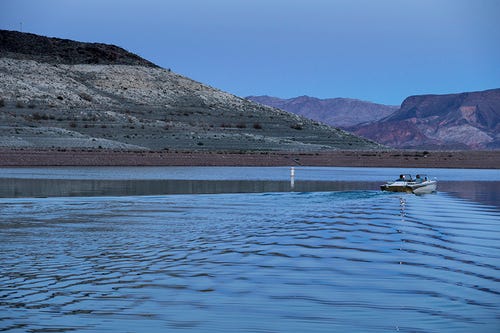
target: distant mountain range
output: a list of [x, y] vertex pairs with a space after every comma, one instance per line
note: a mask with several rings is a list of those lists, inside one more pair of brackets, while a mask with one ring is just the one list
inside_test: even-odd
[[333, 126], [338, 126], [354, 133], [382, 144], [396, 148], [429, 149], [500, 149], [500, 88], [484, 91], [442, 95], [427, 95], [413, 96], [406, 98], [400, 107], [389, 106], [349, 99], [338, 98], [321, 100], [316, 98], [304, 96], [290, 99], [282, 99], [266, 96], [253, 96], [247, 97], [254, 101], [308, 117]]
[[400, 148], [458, 149], [500, 149], [500, 89], [493, 89], [484, 91], [442, 95], [425, 95], [408, 97], [402, 104], [400, 109], [388, 117], [370, 124], [360, 125], [348, 128], [353, 132], [381, 143]]
[[78, 148], [109, 149], [205, 151], [316, 151], [346, 149], [361, 150], [382, 149], [381, 145], [336, 128], [271, 107], [252, 102], [200, 83], [162, 68], [117, 46], [97, 43], [88, 43], [4, 30], [0, 30], [0, 147], [19, 148]]
[[274, 107], [337, 127], [346, 128], [368, 122], [377, 121], [395, 112], [400, 107], [396, 106], [390, 106], [363, 101], [354, 99], [344, 98], [321, 99], [307, 96], [302, 96], [288, 99], [284, 99], [268, 96], [248, 96], [247, 99], [266, 105]]

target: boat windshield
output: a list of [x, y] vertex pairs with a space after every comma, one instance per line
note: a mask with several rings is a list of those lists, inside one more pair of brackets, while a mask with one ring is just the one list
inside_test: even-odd
[[413, 181], [412, 176], [409, 174], [401, 174], [398, 179], [395, 180], [397, 181]]

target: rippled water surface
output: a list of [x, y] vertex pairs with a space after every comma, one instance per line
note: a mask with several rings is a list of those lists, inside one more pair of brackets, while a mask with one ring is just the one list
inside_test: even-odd
[[[420, 196], [384, 193], [374, 190], [315, 192], [250, 193], [99, 197], [0, 198], [0, 332], [166, 332], [170, 331], [235, 332], [498, 332], [500, 327], [500, 205], [496, 203], [498, 182], [469, 182], [450, 182], [436, 194]], [[462, 196], [464, 186], [473, 187], [476, 196]]]

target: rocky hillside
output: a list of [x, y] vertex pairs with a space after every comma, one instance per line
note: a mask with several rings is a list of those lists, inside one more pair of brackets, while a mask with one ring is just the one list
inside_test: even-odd
[[397, 106], [390, 106], [363, 101], [355, 99], [343, 98], [320, 99], [307, 96], [302, 96], [288, 99], [266, 96], [249, 96], [247, 99], [266, 105], [274, 107], [324, 123], [330, 125], [343, 128], [351, 127], [363, 123], [367, 123], [379, 120], [393, 113], [400, 108]]
[[0, 34], [0, 147], [63, 148], [106, 148], [162, 150], [225, 150], [229, 151], [276, 150], [313, 151], [343, 149], [379, 149], [379, 145], [351, 134], [278, 109], [262, 105], [237, 97], [161, 68], [122, 49], [112, 45], [83, 43], [2, 30]]
[[355, 133], [389, 146], [401, 148], [476, 149], [500, 149], [500, 88], [486, 91], [441, 95], [425, 95], [408, 97], [402, 104], [400, 110], [386, 118], [371, 124], [356, 126], [350, 129]]

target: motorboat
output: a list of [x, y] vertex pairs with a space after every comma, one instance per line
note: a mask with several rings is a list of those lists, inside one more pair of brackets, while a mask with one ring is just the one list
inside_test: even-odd
[[381, 191], [399, 192], [403, 192], [417, 194], [425, 194], [435, 192], [437, 188], [437, 181], [429, 179], [428, 175], [418, 174], [414, 180], [410, 174], [402, 174], [397, 180], [381, 185]]

